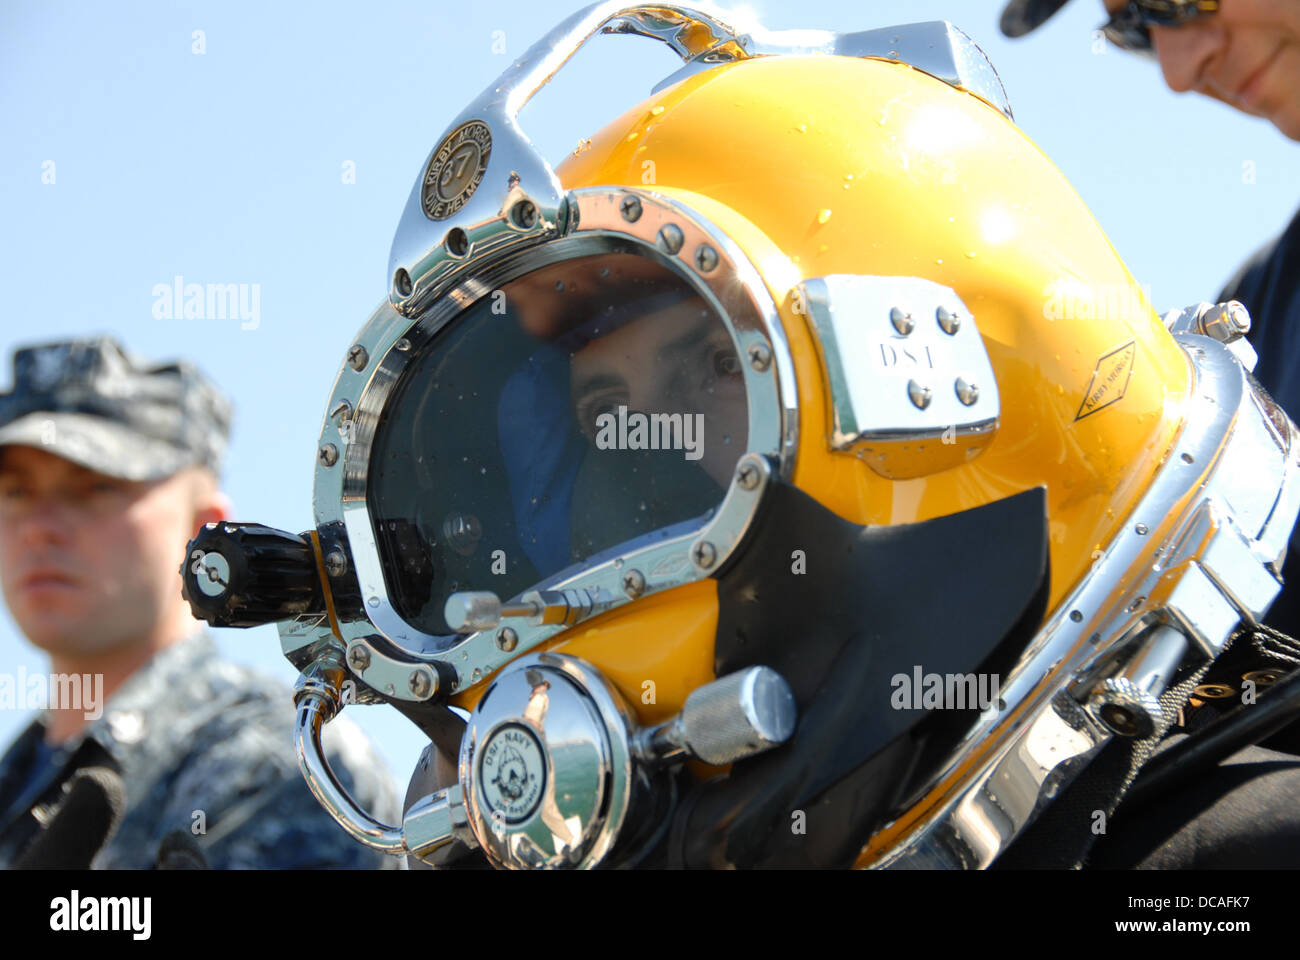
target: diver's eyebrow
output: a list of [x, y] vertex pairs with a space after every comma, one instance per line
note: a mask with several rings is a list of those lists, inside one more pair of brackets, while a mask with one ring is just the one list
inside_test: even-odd
[[580, 397], [597, 390], [610, 389], [619, 389], [625, 387], [625, 382], [623, 378], [613, 374], [596, 372], [578, 381], [574, 388], [574, 393]]
[[713, 325], [707, 321], [701, 323], [661, 346], [657, 353], [659, 358], [664, 358], [672, 354], [682, 352], [707, 339], [713, 332]]

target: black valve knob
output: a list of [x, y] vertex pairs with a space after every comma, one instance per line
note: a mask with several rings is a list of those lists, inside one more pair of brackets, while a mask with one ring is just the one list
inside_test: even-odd
[[181, 569], [183, 597], [188, 601], [195, 617], [217, 627], [250, 627], [326, 610], [313, 548], [307, 538], [255, 523], [207, 523], [189, 545]]

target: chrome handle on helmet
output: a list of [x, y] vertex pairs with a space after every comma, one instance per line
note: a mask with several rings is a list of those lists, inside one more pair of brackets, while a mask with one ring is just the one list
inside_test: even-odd
[[390, 252], [388, 282], [392, 307], [405, 316], [417, 317], [454, 276], [489, 257], [568, 233], [576, 217], [552, 168], [518, 125], [518, 113], [531, 97], [597, 32], [634, 34], [660, 40], [681, 56], [687, 65], [664, 80], [656, 91], [696, 71], [757, 56], [821, 54], [899, 60], [950, 85], [970, 91], [1011, 119], [1012, 113], [1003, 85], [987, 56], [964, 32], [941, 20], [846, 34], [820, 30], [765, 31], [756, 26], [742, 34], [706, 10], [675, 4], [629, 4], [619, 0], [607, 0], [575, 13], [534, 44], [448, 126], [425, 162], [404, 209]]
[[[703, 61], [707, 66], [761, 55], [818, 53], [900, 59], [955, 86], [967, 86], [982, 94], [1007, 115], [1011, 114], [1000, 82], [993, 76], [997, 92], [979, 76], [982, 70], [992, 70], [982, 52], [965, 36], [942, 20], [839, 35], [827, 30], [766, 31], [754, 23], [743, 32], [722, 21], [706, 5], [627, 3], [620, 0], [607, 0], [578, 11], [536, 43], [492, 85], [491, 92], [501, 98], [507, 116], [514, 118], [525, 104], [596, 32], [633, 34], [661, 41], [685, 61]], [[935, 43], [941, 31], [947, 43]]]
[[633, 34], [659, 40], [667, 45], [685, 61], [712, 51], [722, 59], [743, 59], [749, 55], [745, 49], [748, 39], [709, 13], [702, 10], [677, 4], [626, 3], [622, 0], [607, 0], [580, 10], [554, 28], [527, 51], [523, 57], [503, 73], [493, 86], [494, 92], [501, 94], [506, 114], [513, 119], [533, 95], [597, 32]]
[[336, 715], [341, 706], [341, 691], [345, 669], [337, 657], [323, 656], [305, 668], [295, 690], [294, 698], [297, 711], [295, 734], [296, 749], [300, 770], [310, 790], [325, 809], [354, 839], [368, 847], [389, 854], [404, 854], [407, 848], [402, 829], [382, 823], [364, 812], [338, 780], [327, 762], [321, 739], [323, 725]]
[[[394, 237], [389, 266], [392, 306], [410, 317], [418, 314], [430, 301], [440, 282], [477, 257], [564, 233], [571, 219], [558, 178], [518, 125], [518, 113], [529, 100], [596, 32], [633, 33], [663, 41], [686, 60], [724, 46], [726, 60], [748, 56], [734, 30], [707, 14], [677, 5], [626, 4], [623, 0], [608, 0], [588, 7], [567, 18], [536, 43], [455, 119], [430, 155], [414, 187]], [[484, 179], [495, 186], [478, 190]]]
[[330, 766], [322, 744], [322, 727], [336, 716], [344, 704], [342, 694], [345, 672], [339, 657], [326, 654], [305, 667], [296, 687], [294, 698], [297, 709], [295, 744], [300, 771], [315, 798], [352, 838], [372, 849], [395, 856], [411, 853], [437, 865], [478, 845], [468, 828], [463, 795], [457, 785], [420, 800], [407, 810], [400, 827], [385, 824], [364, 811], [340, 782]]

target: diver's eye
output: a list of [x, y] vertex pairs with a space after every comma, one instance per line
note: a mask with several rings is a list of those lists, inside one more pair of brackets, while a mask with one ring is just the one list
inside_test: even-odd
[[712, 367], [715, 374], [719, 376], [733, 376], [739, 373], [741, 369], [739, 358], [733, 349], [726, 347], [715, 350], [712, 357]]
[[621, 394], [605, 392], [591, 395], [578, 403], [577, 412], [580, 425], [583, 431], [590, 436], [598, 434], [602, 425], [602, 418], [605, 414], [616, 418], [619, 405], [627, 403], [627, 398]]

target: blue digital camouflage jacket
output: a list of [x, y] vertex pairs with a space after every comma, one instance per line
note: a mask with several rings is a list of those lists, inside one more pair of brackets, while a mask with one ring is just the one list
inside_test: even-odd
[[[290, 691], [276, 681], [221, 659], [210, 637], [201, 633], [161, 651], [117, 690], [79, 737], [59, 747], [38, 782], [30, 782], [30, 759], [44, 731], [44, 714], [31, 724], [0, 759], [0, 867], [9, 867], [40, 829], [74, 770], [93, 754], [117, 767], [126, 789], [125, 815], [118, 829], [95, 857], [94, 868], [152, 868], [163, 837], [177, 829], [190, 833], [213, 868], [399, 868], [398, 860], [368, 849], [347, 835], [310, 794], [298, 768], [293, 745], [294, 715]], [[385, 766], [372, 744], [348, 718], [338, 718], [324, 728], [326, 756], [340, 781], [362, 807], [384, 822], [401, 822], [398, 795]]]

